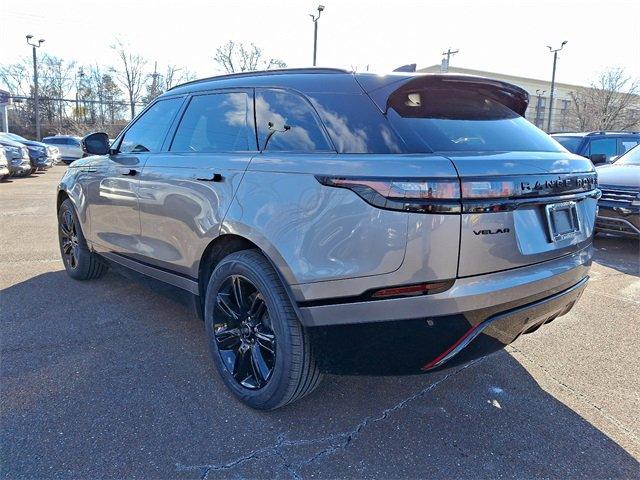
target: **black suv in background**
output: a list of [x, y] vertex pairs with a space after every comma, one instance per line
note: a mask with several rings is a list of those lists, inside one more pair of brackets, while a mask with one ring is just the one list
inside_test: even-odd
[[638, 144], [640, 143], [640, 132], [626, 132], [597, 131], [593, 132], [571, 133], [558, 133], [550, 135], [571, 152], [591, 159], [593, 164], [600, 164], [611, 163], [615, 158], [622, 155]]

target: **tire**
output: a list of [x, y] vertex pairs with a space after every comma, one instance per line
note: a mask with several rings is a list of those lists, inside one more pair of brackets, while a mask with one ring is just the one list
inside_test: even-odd
[[[244, 250], [229, 255], [220, 262], [212, 273], [206, 290], [205, 303], [205, 325], [211, 354], [217, 370], [226, 385], [236, 397], [250, 407], [261, 410], [273, 410], [293, 402], [312, 392], [321, 383], [321, 375], [314, 359], [308, 335], [299, 321], [288, 296], [277, 274], [267, 259], [258, 250]], [[237, 302], [236, 290], [242, 292], [240, 296], [245, 301]], [[238, 319], [229, 314], [229, 309], [236, 312]]]
[[62, 202], [58, 212], [58, 233], [60, 250], [65, 269], [68, 275], [77, 280], [87, 280], [99, 278], [105, 274], [108, 270], [108, 265], [96, 254], [90, 251], [82, 232], [75, 209], [71, 200], [67, 199]]

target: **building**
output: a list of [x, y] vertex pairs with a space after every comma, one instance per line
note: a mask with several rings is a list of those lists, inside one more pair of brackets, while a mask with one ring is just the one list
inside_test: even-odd
[[[471, 69], [455, 67], [450, 66], [447, 72], [473, 75], [492, 78], [515, 84], [526, 90], [530, 96], [530, 103], [525, 116], [529, 121], [547, 132], [547, 126], [549, 111], [549, 99], [551, 87], [551, 80], [542, 80]], [[552, 124], [549, 132], [565, 131], [569, 129], [569, 111], [571, 104], [571, 92], [584, 87], [580, 86], [556, 82], [553, 104]], [[419, 72], [434, 73], [441, 73], [441, 65], [433, 65], [416, 70]]]

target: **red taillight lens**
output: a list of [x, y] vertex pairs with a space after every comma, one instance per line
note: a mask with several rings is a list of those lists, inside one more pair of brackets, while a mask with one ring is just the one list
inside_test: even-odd
[[453, 282], [454, 281], [448, 280], [447, 281], [426, 283], [408, 286], [395, 287], [387, 288], [376, 291], [372, 294], [372, 298], [384, 298], [395, 297], [414, 296], [437, 293], [443, 292], [452, 286]]
[[458, 179], [401, 179], [342, 177], [316, 176], [317, 180], [324, 185], [334, 187], [344, 188], [352, 190], [369, 203], [379, 208], [426, 213], [460, 213], [460, 188]]

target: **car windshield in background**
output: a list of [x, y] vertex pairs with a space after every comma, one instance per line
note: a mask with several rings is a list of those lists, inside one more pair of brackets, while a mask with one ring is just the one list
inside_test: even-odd
[[582, 137], [570, 136], [553, 136], [553, 138], [561, 144], [565, 148], [572, 153], [576, 153], [582, 141]]
[[432, 89], [410, 92], [399, 92], [390, 97], [389, 102], [388, 117], [410, 148], [415, 152], [434, 151], [561, 151], [560, 146], [547, 135], [512, 110], [480, 92], [448, 88], [446, 89]]
[[636, 146], [620, 157], [613, 163], [616, 165], [636, 165], [640, 166], [640, 147]]

